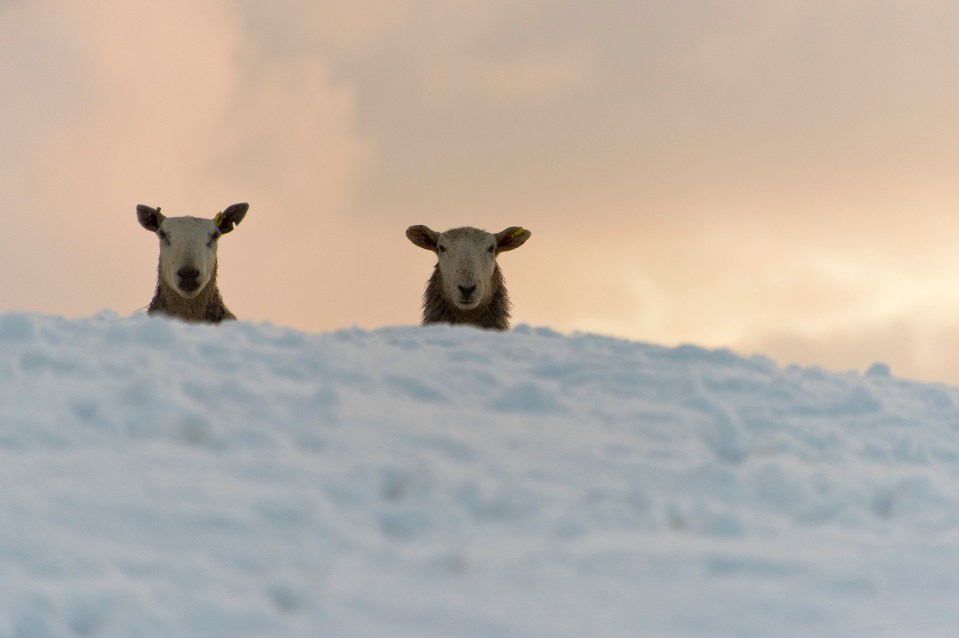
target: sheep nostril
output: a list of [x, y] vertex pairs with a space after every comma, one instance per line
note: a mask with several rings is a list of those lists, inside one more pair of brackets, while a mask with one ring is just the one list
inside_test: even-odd
[[198, 269], [191, 267], [183, 267], [178, 270], [177, 274], [180, 279], [186, 281], [199, 279], [199, 273]]
[[457, 285], [463, 299], [470, 299], [476, 290], [477, 286], [476, 283], [468, 286], [461, 285]]

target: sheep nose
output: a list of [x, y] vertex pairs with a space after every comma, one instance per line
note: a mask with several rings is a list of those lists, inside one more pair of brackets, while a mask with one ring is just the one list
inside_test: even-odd
[[466, 300], [470, 299], [477, 288], [476, 284], [466, 286], [462, 285], [457, 285], [463, 299]]
[[184, 281], [189, 281], [198, 279], [200, 274], [197, 268], [193, 267], [182, 267], [176, 272], [179, 278]]

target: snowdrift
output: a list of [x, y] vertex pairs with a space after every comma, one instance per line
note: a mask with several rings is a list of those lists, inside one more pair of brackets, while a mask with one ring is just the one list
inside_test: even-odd
[[103, 316], [81, 320], [8, 313], [0, 321], [0, 638], [226, 636], [502, 637], [591, 636], [951, 636], [959, 624], [959, 389], [895, 379], [884, 366], [840, 374], [692, 347], [666, 348], [588, 335], [569, 336], [523, 326], [508, 334], [439, 326], [354, 330], [317, 335], [259, 325], [190, 326], [162, 319]]

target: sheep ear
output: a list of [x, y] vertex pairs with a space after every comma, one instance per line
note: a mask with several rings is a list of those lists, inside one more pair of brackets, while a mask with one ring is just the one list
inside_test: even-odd
[[137, 217], [141, 226], [152, 232], [156, 232], [166, 217], [160, 213], [160, 208], [155, 208], [140, 204], [137, 207]]
[[431, 251], [436, 251], [438, 238], [439, 234], [424, 225], [415, 225], [409, 227], [406, 231], [407, 238], [415, 245]]
[[509, 227], [495, 235], [497, 242], [497, 251], [502, 252], [512, 250], [524, 244], [531, 237], [531, 232], [525, 228], [519, 227]]
[[215, 224], [222, 234], [230, 233], [234, 228], [234, 226], [239, 224], [245, 216], [250, 206], [246, 203], [238, 203], [230, 206], [215, 216], [213, 220]]

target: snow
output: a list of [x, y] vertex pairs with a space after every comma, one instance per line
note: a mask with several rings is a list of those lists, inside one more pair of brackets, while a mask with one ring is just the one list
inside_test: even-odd
[[401, 327], [316, 334], [240, 322], [214, 327], [108, 314], [77, 320], [30, 314], [5, 314], [0, 326], [0, 638], [303, 636], [522, 638], [564, 636], [948, 636], [959, 623], [959, 389], [900, 380], [882, 363], [864, 373], [778, 366], [764, 358], [687, 346], [672, 348], [524, 326], [506, 334], [447, 327]]

